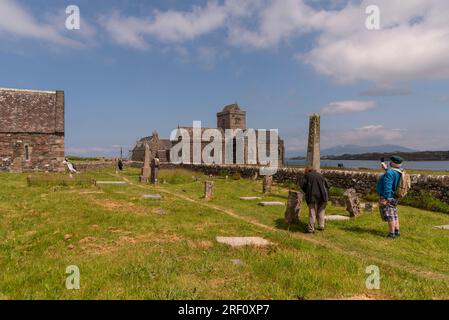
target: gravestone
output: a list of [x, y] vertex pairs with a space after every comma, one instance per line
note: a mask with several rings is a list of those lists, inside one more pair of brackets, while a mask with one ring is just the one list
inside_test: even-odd
[[271, 242], [262, 238], [258, 237], [216, 237], [216, 241], [220, 243], [228, 245], [232, 247], [254, 246], [267, 246], [271, 244]]
[[295, 224], [299, 223], [299, 218], [302, 200], [303, 200], [303, 193], [295, 191], [289, 191], [288, 201], [287, 204], [287, 208], [285, 212], [285, 222], [288, 224]]
[[434, 228], [442, 230], [449, 230], [449, 225], [444, 225], [440, 226], [435, 226]]
[[344, 193], [344, 197], [346, 205], [346, 209], [349, 213], [351, 218], [354, 218], [360, 215], [361, 209], [361, 205], [355, 189], [349, 189]]
[[331, 202], [334, 207], [344, 207], [346, 206], [345, 199], [343, 197], [331, 196], [330, 199]]
[[365, 202], [365, 206], [364, 211], [367, 213], [373, 213], [374, 208], [374, 204], [370, 202], [367, 202], [366, 204]]
[[310, 116], [309, 125], [309, 133], [308, 140], [307, 157], [306, 166], [312, 168], [318, 172], [320, 171], [320, 114], [315, 113]]
[[148, 183], [150, 178], [150, 149], [148, 144], [145, 144], [144, 164], [144, 165], [141, 171], [140, 180], [141, 183]]
[[148, 194], [143, 196], [145, 200], [146, 199], [157, 200], [161, 200], [162, 198], [163, 197], [159, 194]]
[[285, 203], [281, 202], [260, 202], [259, 205], [262, 206], [266, 207], [273, 206], [285, 206]]
[[124, 181], [96, 181], [95, 184], [98, 185], [125, 185], [129, 183], [125, 181]]
[[214, 186], [214, 182], [212, 181], [205, 181], [204, 184], [204, 198], [207, 200], [211, 199], [213, 196]]
[[273, 178], [272, 176], [264, 176], [263, 183], [263, 193], [265, 194], [270, 193], [272, 192], [272, 188]]
[[327, 215], [326, 217], [325, 215], [325, 220], [328, 221], [341, 221], [347, 220], [351, 219], [347, 216], [339, 215]]
[[151, 162], [151, 184], [155, 185], [158, 184], [158, 174], [160, 165], [160, 161], [159, 158], [155, 157]]

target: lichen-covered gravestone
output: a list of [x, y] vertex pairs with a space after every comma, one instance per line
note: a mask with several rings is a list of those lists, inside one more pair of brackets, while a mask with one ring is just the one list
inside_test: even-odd
[[208, 200], [212, 198], [213, 196], [214, 186], [214, 182], [212, 181], [205, 181], [204, 184], [204, 199]]
[[351, 218], [354, 218], [360, 215], [361, 211], [361, 207], [359, 198], [358, 197], [355, 189], [348, 189], [344, 194], [345, 204], [346, 202], [346, 208], [349, 213]]
[[364, 211], [367, 213], [373, 213], [374, 208], [374, 204], [370, 202], [367, 202], [365, 205]]
[[160, 162], [159, 158], [156, 157], [152, 160], [151, 165], [151, 184], [155, 185], [158, 184], [158, 176], [160, 164]]
[[289, 191], [289, 195], [287, 204], [287, 208], [285, 212], [285, 222], [288, 224], [295, 224], [299, 223], [299, 218], [301, 205], [303, 197], [303, 193], [295, 191]]
[[264, 176], [263, 183], [263, 193], [265, 194], [270, 193], [272, 192], [272, 188], [273, 178], [272, 176]]

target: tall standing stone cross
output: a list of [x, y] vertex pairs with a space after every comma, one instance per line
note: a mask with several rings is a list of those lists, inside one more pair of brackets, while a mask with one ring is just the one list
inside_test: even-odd
[[319, 173], [320, 169], [320, 114], [315, 113], [310, 116], [309, 127], [308, 145], [307, 154], [307, 159], [306, 166], [312, 168]]
[[148, 183], [150, 178], [150, 149], [148, 144], [145, 144], [145, 148], [144, 165], [141, 171], [140, 180], [141, 183]]

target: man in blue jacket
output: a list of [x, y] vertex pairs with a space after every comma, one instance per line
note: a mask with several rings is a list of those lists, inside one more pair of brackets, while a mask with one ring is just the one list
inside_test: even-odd
[[379, 178], [376, 190], [380, 197], [379, 202], [379, 208], [382, 219], [388, 223], [389, 227], [389, 232], [388, 237], [393, 239], [400, 236], [400, 229], [397, 206], [398, 204], [398, 198], [396, 194], [401, 178], [401, 173], [396, 170], [402, 170], [403, 159], [397, 155], [390, 158], [390, 168], [385, 167], [387, 172]]

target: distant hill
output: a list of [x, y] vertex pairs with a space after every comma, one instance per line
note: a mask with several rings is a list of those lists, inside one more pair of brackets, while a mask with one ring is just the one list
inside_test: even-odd
[[320, 152], [324, 156], [330, 155], [337, 156], [346, 154], [350, 154], [354, 155], [356, 154], [375, 153], [380, 153], [403, 152], [415, 152], [416, 150], [401, 146], [397, 145], [388, 145], [370, 146], [348, 145], [337, 146], [332, 148], [324, 149]]
[[379, 160], [382, 158], [389, 159], [393, 155], [399, 155], [407, 161], [449, 161], [449, 151], [430, 151], [408, 152], [400, 152], [395, 151], [395, 152], [376, 153], [354, 154], [355, 155], [348, 154], [336, 156], [325, 156], [321, 158], [324, 160]]
[[[323, 157], [328, 156], [354, 155], [360, 154], [373, 153], [382, 153], [413, 152], [417, 151], [409, 148], [397, 145], [388, 145], [370, 146], [348, 145], [341, 145], [334, 147], [330, 148], [321, 150], [321, 154]], [[302, 152], [299, 156], [291, 158], [293, 160], [301, 160], [305, 158], [306, 152]]]

